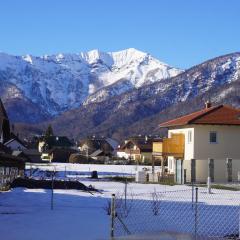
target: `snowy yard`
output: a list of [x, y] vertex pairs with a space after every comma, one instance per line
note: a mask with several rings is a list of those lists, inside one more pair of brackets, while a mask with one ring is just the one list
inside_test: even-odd
[[[98, 171], [98, 175], [100, 178], [114, 176], [135, 176], [136, 169], [137, 170], [141, 170], [144, 168], [149, 170], [147, 171], [151, 171], [151, 166], [131, 165], [111, 165], [89, 164], [73, 164], [58, 163], [54, 163], [50, 164], [31, 164], [27, 165], [28, 175], [30, 171], [31, 168], [34, 176], [36, 177], [41, 176], [45, 174], [45, 171], [56, 171], [57, 173], [57, 177], [60, 178], [79, 178], [77, 179], [83, 178], [90, 177], [92, 171]], [[155, 167], [156, 171], [160, 169], [160, 167]], [[33, 170], [35, 169], [36, 171]]]
[[[84, 192], [76, 190], [54, 190], [54, 209], [50, 210], [51, 196], [51, 191], [40, 189], [29, 189], [17, 188], [7, 192], [0, 193], [0, 239], [7, 240], [85, 240], [109, 239], [110, 231], [110, 219], [104, 209], [107, 205], [112, 193], [118, 194], [123, 192], [125, 186], [123, 183], [107, 181], [103, 179], [95, 180], [87, 178], [88, 174], [82, 175], [81, 172], [89, 173], [94, 170], [98, 171], [100, 175], [110, 175], [112, 176], [126, 174], [133, 175], [135, 166], [127, 166], [85, 165], [71, 164], [67, 166], [67, 176], [80, 176], [83, 183], [88, 186], [90, 184], [103, 191], [103, 193], [94, 193], [94, 195]], [[170, 186], [154, 184], [146, 184], [128, 183], [128, 190], [129, 200], [134, 195], [134, 203], [130, 215], [134, 220], [133, 224], [139, 224], [139, 227], [147, 227], [146, 223], [149, 222], [153, 228], [157, 228], [158, 221], [153, 221], [152, 213], [151, 209], [152, 193], [157, 192], [167, 192], [168, 194], [160, 194], [162, 206], [171, 206], [171, 208], [166, 208], [165, 216], [168, 216], [169, 223], [174, 220], [170, 216], [176, 216], [176, 211], [180, 212], [183, 205], [187, 212], [180, 216], [185, 217], [189, 215], [192, 208], [191, 201], [191, 187], [179, 185], [177, 186]], [[219, 215], [222, 211], [226, 216], [224, 209], [231, 210], [229, 207], [239, 207], [240, 197], [240, 192], [224, 191], [220, 191], [214, 190], [212, 195], [208, 195], [204, 192], [199, 195], [199, 201], [205, 212], [207, 208], [204, 206], [215, 206], [215, 210], [211, 214], [199, 219], [203, 224], [205, 220], [215, 225], [219, 223]], [[55, 168], [60, 174], [60, 178], [65, 176], [65, 164], [57, 164]], [[36, 171], [35, 175], [43, 172], [54, 168], [51, 166], [38, 166], [41, 170]], [[234, 216], [238, 216], [238, 211], [235, 210]], [[227, 222], [234, 221], [226, 217]], [[175, 218], [181, 223], [182, 219]], [[76, 174], [77, 171], [80, 175]]]
[[[109, 239], [110, 225], [110, 219], [104, 209], [112, 193], [118, 192], [122, 192], [124, 188], [124, 184], [115, 182], [87, 181], [83, 182], [87, 185], [91, 184], [100, 189], [104, 190], [103, 194], [97, 193], [93, 195], [83, 192], [75, 190], [54, 190], [54, 210], [50, 211], [51, 194], [51, 190], [31, 189], [24, 189], [20, 188], [14, 189], [8, 192], [0, 193], [0, 227], [1, 239], [8, 240], [56, 240], [103, 239]], [[152, 192], [156, 185], [130, 184], [129, 191], [139, 192]], [[158, 191], [166, 188], [159, 186]]]

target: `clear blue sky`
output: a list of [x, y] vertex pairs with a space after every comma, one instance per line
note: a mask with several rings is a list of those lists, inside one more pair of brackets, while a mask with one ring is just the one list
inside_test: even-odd
[[16, 55], [29, 54], [36, 55], [51, 54], [61, 52], [66, 53], [72, 53], [97, 49], [104, 51], [115, 51], [133, 47], [148, 52], [162, 61], [177, 67], [186, 68], [213, 57], [231, 52], [240, 51], [240, 0], [6, 0], [0, 2], [0, 51]]

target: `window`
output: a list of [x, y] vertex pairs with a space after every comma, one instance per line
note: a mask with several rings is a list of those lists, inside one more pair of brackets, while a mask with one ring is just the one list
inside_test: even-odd
[[188, 132], [188, 143], [192, 143], [192, 131], [190, 129]]
[[210, 132], [209, 139], [210, 143], [217, 143], [217, 132]]

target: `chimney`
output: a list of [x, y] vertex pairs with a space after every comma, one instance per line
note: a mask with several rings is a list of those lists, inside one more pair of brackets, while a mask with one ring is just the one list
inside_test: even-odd
[[211, 108], [212, 105], [210, 101], [206, 101], [208, 102], [205, 102], [205, 107], [206, 109]]

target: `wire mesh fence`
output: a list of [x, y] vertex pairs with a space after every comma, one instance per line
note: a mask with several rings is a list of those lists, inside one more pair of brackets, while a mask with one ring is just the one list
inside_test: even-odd
[[112, 210], [111, 214], [112, 220], [112, 237], [151, 233], [170, 232], [187, 233], [191, 235], [196, 239], [200, 238], [223, 239], [238, 239], [239, 232], [240, 192], [217, 190], [212, 190], [212, 194], [208, 194], [207, 189], [194, 187], [192, 190], [171, 191], [163, 192], [154, 192], [147, 194], [119, 194], [112, 197]]

